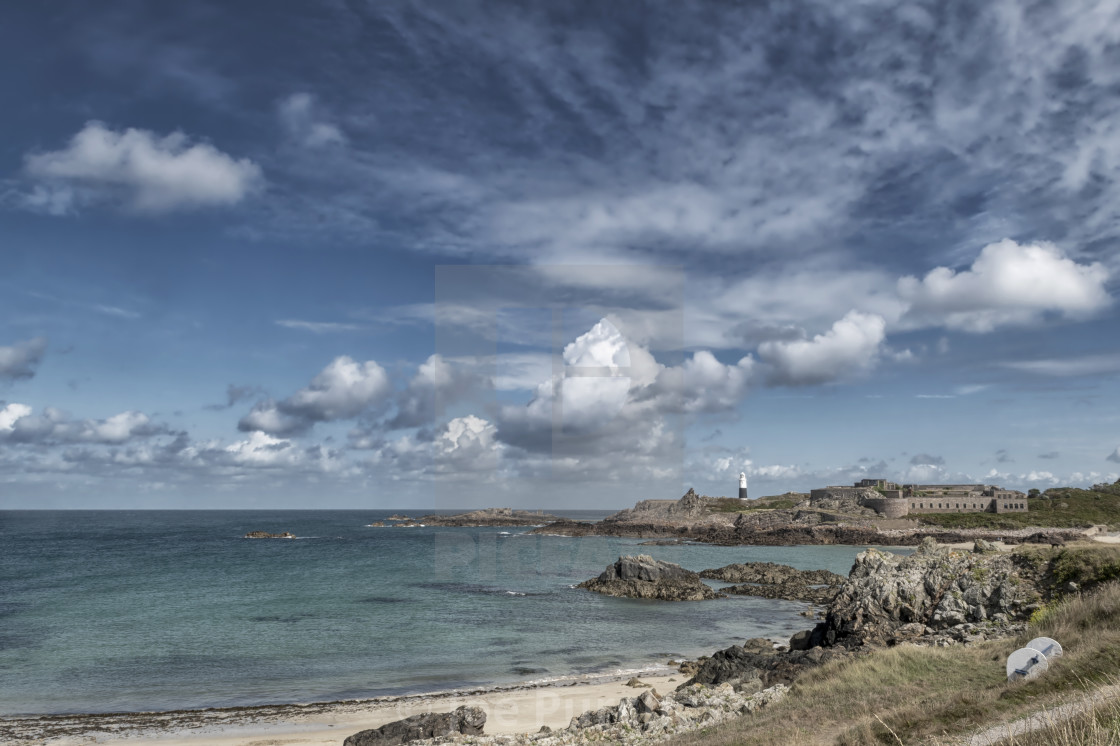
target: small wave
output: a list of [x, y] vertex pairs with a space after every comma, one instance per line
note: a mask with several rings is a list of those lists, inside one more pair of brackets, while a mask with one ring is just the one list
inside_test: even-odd
[[415, 587], [452, 592], [474, 594], [493, 594], [519, 596], [548, 596], [550, 592], [525, 592], [512, 590], [505, 588], [468, 583], [446, 582], [422, 582], [411, 584]]

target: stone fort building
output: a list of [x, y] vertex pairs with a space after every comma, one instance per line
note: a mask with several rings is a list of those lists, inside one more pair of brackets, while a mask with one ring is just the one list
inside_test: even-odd
[[974, 484], [951, 484], [931, 485], [909, 484], [901, 485], [881, 479], [864, 479], [851, 486], [831, 486], [810, 491], [810, 501], [833, 499], [855, 500], [860, 506], [872, 509], [886, 517], [901, 518], [913, 513], [949, 513], [982, 512], [995, 513], [1026, 512], [1027, 500], [1025, 493], [992, 485]]

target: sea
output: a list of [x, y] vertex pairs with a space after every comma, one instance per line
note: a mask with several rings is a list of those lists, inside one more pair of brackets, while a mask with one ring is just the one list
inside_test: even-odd
[[[328, 701], [638, 673], [663, 668], [670, 659], [692, 658], [756, 636], [783, 639], [813, 624], [801, 603], [736, 596], [721, 600], [677, 603], [614, 598], [574, 588], [624, 554], [644, 553], [697, 571], [736, 562], [773, 561], [804, 569], [824, 568], [846, 575], [862, 546], [722, 547], [703, 545], [643, 546], [640, 539], [530, 535], [527, 528], [370, 527], [396, 510], [228, 511], [0, 511], [0, 715], [127, 712]], [[295, 533], [295, 540], [242, 539], [251, 530]], [[559, 512], [569, 518], [598, 520], [609, 512]]]

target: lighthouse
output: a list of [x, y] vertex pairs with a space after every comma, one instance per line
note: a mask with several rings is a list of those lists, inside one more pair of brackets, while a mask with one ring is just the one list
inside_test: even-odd
[[739, 499], [744, 500], [748, 499], [747, 482], [747, 478], [745, 472], [741, 472], [739, 476]]

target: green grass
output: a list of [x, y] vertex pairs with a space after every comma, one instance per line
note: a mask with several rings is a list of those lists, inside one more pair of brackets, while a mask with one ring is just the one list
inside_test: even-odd
[[1080, 528], [1102, 524], [1115, 528], [1120, 527], [1120, 481], [1115, 484], [1099, 484], [1088, 490], [1068, 487], [1050, 489], [1040, 497], [1027, 499], [1028, 511], [1024, 513], [993, 514], [989, 513], [916, 514], [911, 516], [924, 524], [950, 528], [975, 528], [1012, 529], [1039, 526], [1066, 528]]
[[714, 498], [709, 508], [710, 512], [719, 513], [748, 513], [763, 510], [789, 509], [794, 507], [804, 498], [799, 495], [793, 497], [781, 496], [763, 497], [746, 501], [742, 501], [736, 498]]
[[[1020, 638], [992, 641], [968, 647], [929, 648], [906, 645], [876, 651], [865, 657], [829, 663], [802, 677], [782, 703], [713, 728], [711, 733], [680, 737], [675, 743], [693, 746], [777, 746], [781, 744], [839, 744], [846, 746], [927, 742], [968, 734], [1052, 706], [1112, 681], [1120, 659], [1120, 582], [1102, 585], [1097, 592], [1070, 596], [1048, 609]], [[1061, 640], [1067, 655], [1053, 661], [1049, 671], [1031, 683], [1008, 684], [1004, 666], [1007, 654], [1039, 634]]]
[[1100, 584], [1120, 579], [1120, 545], [1104, 544], [1086, 541], [1071, 544], [1059, 549], [1036, 545], [1022, 545], [1015, 550], [1015, 556], [1029, 558], [1040, 573], [1048, 573], [1055, 585], [1062, 585], [1071, 581], [1077, 583], [1081, 589], [1088, 589]]

